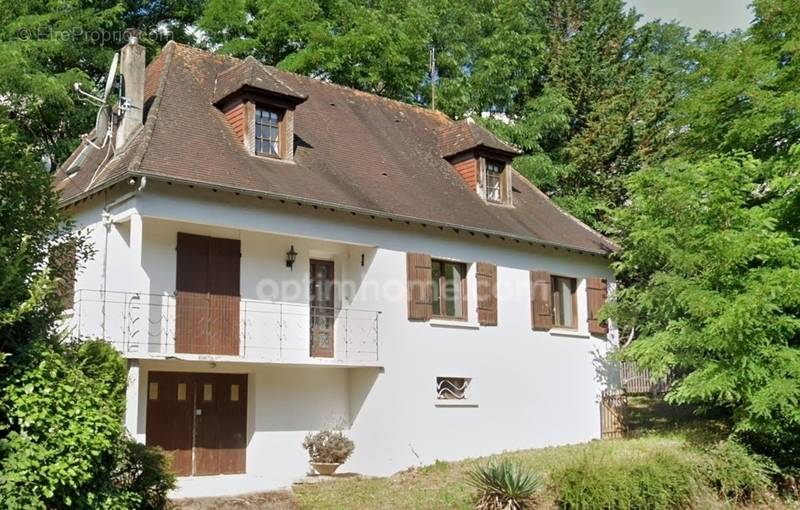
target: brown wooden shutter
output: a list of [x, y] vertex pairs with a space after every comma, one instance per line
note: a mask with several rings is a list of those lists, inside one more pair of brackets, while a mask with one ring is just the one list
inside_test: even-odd
[[552, 306], [551, 277], [549, 272], [541, 271], [531, 271], [530, 275], [531, 295], [532, 327], [535, 330], [548, 330], [553, 327]]
[[497, 297], [497, 269], [495, 265], [488, 263], [478, 262], [476, 266], [477, 294], [478, 307], [477, 305], [478, 322], [482, 325], [487, 325], [496, 326], [498, 322]]
[[187, 353], [239, 355], [240, 265], [240, 240], [222, 239], [183, 233], [177, 233], [176, 304], [176, 321], [175, 344], [176, 352]]
[[407, 253], [408, 320], [414, 320], [425, 321], [430, 320], [432, 313], [432, 268], [430, 255], [418, 253]]
[[607, 283], [605, 279], [597, 277], [590, 277], [586, 279], [587, 299], [587, 319], [589, 332], [595, 334], [604, 335], [608, 333], [607, 324], [598, 320], [597, 315], [599, 311], [606, 302], [607, 294]]

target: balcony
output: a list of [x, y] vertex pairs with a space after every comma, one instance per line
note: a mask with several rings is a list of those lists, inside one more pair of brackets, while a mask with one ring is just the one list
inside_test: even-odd
[[151, 294], [136, 292], [83, 290], [76, 291], [72, 316], [66, 322], [71, 337], [105, 339], [128, 358], [172, 358], [195, 360], [355, 366], [379, 366], [378, 331], [380, 312], [348, 308], [326, 308], [300, 304], [181, 292], [174, 294]]

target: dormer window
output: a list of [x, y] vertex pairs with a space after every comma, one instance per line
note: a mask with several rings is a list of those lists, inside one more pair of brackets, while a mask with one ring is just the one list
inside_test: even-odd
[[501, 162], [492, 160], [486, 160], [485, 187], [485, 199], [490, 202], [499, 203], [504, 203], [504, 190], [505, 164]]
[[504, 142], [471, 119], [467, 118], [444, 126], [437, 131], [442, 156], [449, 162], [471, 190], [479, 195], [486, 203], [507, 206], [512, 206], [511, 160], [522, 153], [519, 149]]
[[254, 143], [255, 153], [258, 155], [280, 158], [282, 150], [281, 135], [281, 121], [283, 117], [283, 113], [276, 110], [260, 106], [256, 106], [255, 111], [255, 124]]
[[306, 100], [307, 96], [296, 91], [284, 82], [276, 69], [262, 65], [251, 56], [217, 75], [215, 84], [214, 103], [221, 111], [231, 127], [236, 138], [250, 155], [292, 161], [294, 156], [294, 128], [293, 124], [295, 108]]

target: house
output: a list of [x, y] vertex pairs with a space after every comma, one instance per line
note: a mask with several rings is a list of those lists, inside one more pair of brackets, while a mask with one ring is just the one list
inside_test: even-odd
[[145, 51], [133, 38], [120, 52], [125, 101], [118, 107], [110, 143], [95, 132], [58, 170], [55, 181], [64, 207], [93, 243], [97, 253], [78, 274], [69, 319], [71, 334], [110, 341], [128, 359], [127, 428], [137, 440], [169, 450], [183, 496], [236, 493], [273, 488], [304, 476], [310, 470], [301, 443], [306, 432], [340, 427], [356, 442], [356, 452], [341, 470], [382, 476], [410, 466], [508, 450], [586, 441], [600, 436], [598, 398], [604, 386], [603, 356], [613, 343], [596, 315], [612, 277], [608, 257], [615, 245], [563, 211], [510, 165], [519, 151], [470, 120], [453, 121], [444, 114], [264, 66], [252, 58], [240, 60], [169, 42], [145, 71]]

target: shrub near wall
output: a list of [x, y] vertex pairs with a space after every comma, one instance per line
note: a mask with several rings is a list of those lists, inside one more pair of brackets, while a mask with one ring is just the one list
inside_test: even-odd
[[566, 510], [592, 510], [596, 509], [617, 510], [667, 510], [689, 507], [698, 490], [698, 472], [694, 463], [678, 452], [657, 451], [632, 458], [613, 459], [604, 455], [588, 452], [551, 474], [551, 481], [558, 506]]
[[615, 455], [607, 450], [595, 451], [590, 450], [551, 473], [551, 490], [559, 508], [566, 510], [669, 510], [685, 508], [706, 508], [709, 501], [745, 503], [761, 499], [773, 489], [769, 474], [774, 473], [774, 467], [768, 460], [750, 453], [745, 447], [734, 441], [725, 441], [703, 451], [678, 445], [668, 446], [634, 455]]
[[3, 509], [14, 510], [77, 508], [82, 509], [157, 509], [166, 506], [166, 491], [173, 486], [173, 477], [165, 471], [166, 465], [160, 453], [130, 444], [122, 424], [126, 378], [123, 360], [105, 342], [88, 342], [81, 345], [64, 347], [41, 341], [32, 343], [27, 351], [9, 359], [10, 376], [3, 383], [0, 395], [0, 415], [6, 420], [0, 424], [0, 500]]

